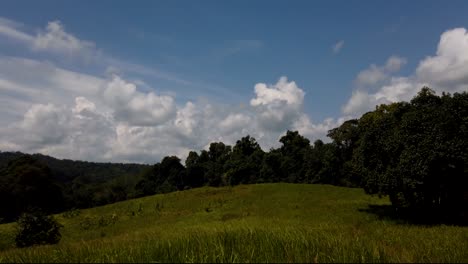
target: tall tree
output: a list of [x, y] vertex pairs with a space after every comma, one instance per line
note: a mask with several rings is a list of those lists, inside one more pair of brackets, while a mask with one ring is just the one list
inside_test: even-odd
[[306, 154], [310, 149], [310, 141], [306, 138], [300, 135], [298, 131], [289, 131], [288, 129], [287, 134], [280, 138], [282, 145], [279, 150], [282, 155], [282, 159], [281, 168], [284, 175], [288, 175], [287, 176], [286, 182], [304, 182], [306, 173], [304, 165], [306, 161]]
[[207, 159], [204, 163], [205, 169], [206, 167], [206, 172], [205, 176], [209, 186], [220, 186], [225, 184], [224, 180], [225, 166], [226, 162], [229, 160], [232, 150], [231, 146], [225, 144], [221, 142], [214, 142], [210, 144], [209, 152], [202, 152], [201, 156], [206, 155], [208, 157], [201, 157], [202, 160]]
[[236, 142], [236, 144], [233, 148], [232, 154], [226, 164], [226, 172], [227, 182], [232, 185], [252, 183], [258, 182], [260, 179], [260, 171], [264, 153], [261, 149], [259, 145], [254, 138], [247, 135]]

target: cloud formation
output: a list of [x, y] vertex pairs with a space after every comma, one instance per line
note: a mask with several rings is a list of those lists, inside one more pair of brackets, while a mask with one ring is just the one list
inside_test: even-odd
[[437, 51], [435, 56], [429, 56], [420, 62], [415, 74], [417, 79], [419, 80], [428, 82], [435, 86], [442, 88], [448, 91], [464, 91], [468, 90], [468, 31], [464, 28], [456, 28], [442, 33], [438, 46]]
[[150, 126], [163, 123], [176, 114], [176, 110], [173, 98], [169, 96], [157, 96], [154, 92], [144, 93], [137, 91], [136, 85], [126, 81], [116, 75], [113, 75], [112, 79], [104, 85], [103, 98], [113, 111], [114, 117], [119, 121], [126, 122], [131, 125], [144, 126]]
[[263, 83], [256, 84], [254, 89], [256, 97], [250, 100], [250, 105], [256, 110], [258, 123], [261, 127], [269, 130], [278, 131], [284, 130], [285, 127], [290, 127], [294, 121], [294, 120], [298, 118], [302, 111], [303, 101], [305, 94], [303, 90], [297, 86], [294, 81], [288, 82], [287, 77], [282, 76], [276, 84], [269, 86]]
[[407, 60], [404, 58], [396, 56], [392, 56], [388, 58], [386, 63], [382, 66], [378, 66], [374, 64], [371, 64], [368, 69], [366, 69], [358, 73], [355, 82], [358, 86], [370, 86], [378, 84], [385, 80], [389, 78], [392, 73], [399, 71], [401, 67], [407, 63]]
[[341, 40], [339, 41], [332, 46], [332, 51], [334, 54], [338, 54], [344, 46], [344, 40]]
[[413, 74], [409, 76], [391, 76], [391, 74], [397, 71], [406, 63], [405, 59], [393, 56], [389, 58], [384, 66], [380, 66], [371, 65], [370, 68], [359, 73], [356, 79], [359, 84], [372, 87], [371, 92], [361, 87], [354, 91], [351, 97], [342, 109], [343, 113], [350, 115], [357, 116], [367, 111], [371, 110], [378, 104], [411, 100], [423, 86], [427, 86], [439, 93], [443, 92], [460, 92], [468, 90], [468, 34], [465, 28], [457, 28], [446, 31], [441, 35], [436, 54], [433, 56], [429, 56], [421, 61]]
[[0, 34], [5, 36], [11, 39], [25, 43], [30, 49], [51, 52], [69, 56], [91, 56], [96, 52], [94, 43], [93, 42], [81, 40], [66, 32], [63, 26], [59, 20], [49, 22], [44, 30], [40, 30], [35, 34], [29, 34], [19, 29], [19, 24], [7, 19], [1, 18], [0, 21]]
[[[208, 146], [210, 142], [221, 141], [230, 144], [248, 134], [256, 138], [264, 150], [279, 146], [278, 139], [288, 130], [297, 130], [311, 140], [325, 139], [328, 130], [338, 126], [347, 119], [352, 118], [372, 109], [378, 104], [411, 99], [423, 85], [428, 85], [437, 91], [468, 91], [468, 34], [464, 28], [445, 31], [442, 35], [435, 55], [424, 58], [411, 76], [397, 76], [398, 71], [407, 63], [406, 59], [398, 56], [391, 56], [381, 65], [373, 64], [357, 74], [355, 81], [356, 87], [348, 101], [342, 108], [343, 116], [336, 118], [327, 118], [321, 121], [312, 120], [304, 111], [305, 91], [294, 81], [289, 81], [285, 75], [274, 84], [258, 83], [254, 85], [252, 98], [241, 106], [218, 104], [205, 100], [177, 102], [175, 97], [147, 84], [130, 80], [114, 69], [108, 73], [94, 74], [73, 71], [48, 61], [17, 57], [0, 56], [0, 109], [3, 115], [0, 121], [0, 151], [23, 151], [31, 153], [38, 152], [62, 158], [102, 161], [155, 163], [167, 155], [176, 155], [184, 159], [190, 150], [199, 150]], [[60, 22], [50, 22], [46, 28], [34, 34], [27, 33], [20, 24], [0, 18], [0, 36], [24, 43], [32, 51], [44, 51], [71, 56], [97, 50], [93, 42], [80, 40], [66, 31]], [[116, 60], [107, 60], [109, 69], [125, 65]], [[338, 53], [344, 44], [339, 42], [335, 45]], [[138, 65], [127, 64], [134, 66], [136, 71], [143, 71]]]
[[[25, 103], [25, 108], [17, 109], [25, 114], [14, 122], [6, 124], [0, 131], [0, 149], [4, 151], [9, 150], [31, 152], [38, 152], [64, 158], [106, 161], [154, 163], [167, 155], [177, 155], [184, 159], [190, 150], [201, 150], [214, 141], [222, 141], [228, 144], [233, 144], [242, 137], [248, 134], [255, 137], [265, 149], [278, 145], [278, 138], [288, 129], [298, 129], [313, 138], [331, 127], [311, 123], [302, 109], [305, 93], [297, 84], [283, 76], [274, 84], [257, 83], [254, 88], [255, 94], [248, 107], [236, 107], [213, 104], [209, 102], [187, 102], [183, 105], [177, 105], [173, 97], [139, 90], [138, 85], [115, 74], [108, 77], [101, 77], [65, 70], [49, 63], [27, 59], [15, 58], [1, 58], [0, 69], [12, 66], [11, 72], [28, 72], [30, 76], [10, 74], [0, 75], [0, 92], [6, 97], [15, 98]], [[15, 94], [6, 93], [20, 87], [21, 91]]]

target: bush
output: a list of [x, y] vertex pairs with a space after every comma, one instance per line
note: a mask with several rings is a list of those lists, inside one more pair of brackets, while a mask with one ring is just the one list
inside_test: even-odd
[[48, 216], [43, 213], [39, 211], [34, 211], [36, 212], [23, 213], [19, 218], [17, 222], [18, 226], [15, 240], [17, 247], [28, 247], [33, 245], [54, 244], [58, 243], [60, 241], [61, 237], [59, 230], [62, 226], [52, 216]]
[[77, 216], [81, 214], [80, 210], [79, 210], [75, 208], [72, 209], [63, 213], [62, 216], [65, 218], [72, 218]]

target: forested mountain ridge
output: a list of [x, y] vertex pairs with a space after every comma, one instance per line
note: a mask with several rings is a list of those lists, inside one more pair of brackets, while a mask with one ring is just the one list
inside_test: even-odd
[[72, 208], [86, 208], [110, 203], [130, 198], [134, 186], [139, 179], [141, 174], [151, 166], [142, 164], [103, 163], [60, 159], [40, 154], [27, 154], [19, 152], [0, 152], [0, 203], [2, 207], [0, 211], [0, 217], [7, 221], [12, 220], [29, 207], [39, 207], [51, 212], [57, 212]]
[[150, 166], [146, 164], [122, 163], [98, 162], [94, 162], [65, 159], [59, 159], [38, 153], [34, 154], [30, 154], [19, 152], [0, 152], [0, 168], [8, 165], [8, 162], [23, 156], [29, 155], [47, 165], [52, 171], [54, 178], [62, 182], [69, 182], [79, 177], [88, 177], [90, 182], [102, 182], [108, 180], [127, 174], [139, 174], [144, 169]]

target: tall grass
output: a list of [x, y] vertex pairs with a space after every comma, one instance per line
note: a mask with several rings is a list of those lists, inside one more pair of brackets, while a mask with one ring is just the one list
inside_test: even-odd
[[[80, 215], [70, 218], [57, 217], [65, 227], [62, 233], [64, 238], [58, 245], [18, 249], [11, 247], [0, 251], [0, 262], [197, 262], [352, 262], [468, 262], [468, 231], [467, 227], [443, 226], [418, 226], [396, 223], [359, 210], [367, 208], [368, 204], [385, 204], [389, 201], [363, 195], [362, 190], [319, 185], [266, 184], [221, 188], [205, 188], [132, 200], [82, 211]], [[84, 231], [79, 224], [86, 218], [110, 217], [118, 214], [118, 219], [114, 224], [101, 225], [97, 224]], [[1, 225], [0, 232], [6, 234], [12, 230], [10, 225]]]

